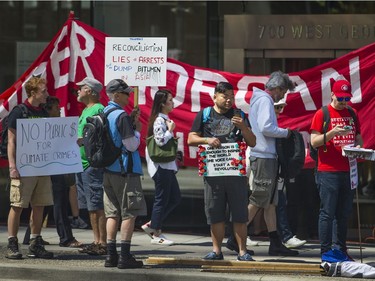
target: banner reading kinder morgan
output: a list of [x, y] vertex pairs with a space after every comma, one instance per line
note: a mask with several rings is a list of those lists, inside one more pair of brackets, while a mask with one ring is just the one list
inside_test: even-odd
[[[74, 92], [76, 82], [80, 81], [87, 76], [95, 77], [104, 84], [104, 67], [105, 39], [107, 35], [75, 19], [72, 13], [67, 21], [41, 54], [24, 74], [8, 89], [0, 95], [0, 118], [4, 117], [17, 104], [25, 100], [26, 96], [23, 84], [34, 74], [38, 74], [47, 79], [49, 94], [58, 96], [66, 116], [78, 116], [81, 112], [83, 106], [77, 102]], [[331, 79], [346, 79], [352, 84], [353, 98], [350, 103], [358, 112], [361, 125], [365, 148], [375, 149], [375, 127], [372, 123], [375, 113], [375, 44], [371, 44], [339, 58], [313, 68], [288, 74], [297, 85], [293, 93], [289, 92], [286, 97], [288, 105], [280, 116], [279, 125], [285, 128], [298, 129], [302, 132], [307, 132], [315, 111], [330, 102], [331, 88]], [[176, 122], [176, 133], [179, 138], [179, 149], [184, 152], [184, 164], [190, 166], [197, 166], [197, 149], [187, 146], [187, 137], [196, 113], [203, 108], [213, 104], [214, 87], [218, 81], [227, 81], [234, 85], [235, 99], [235, 106], [242, 109], [247, 113], [249, 109], [249, 103], [254, 86], [262, 88], [269, 76], [253, 76], [192, 66], [169, 58], [167, 64], [167, 79], [166, 88], [171, 89], [174, 95], [175, 107], [170, 117]], [[142, 112], [141, 119], [143, 124], [142, 135], [146, 137], [147, 123], [150, 115], [153, 98], [159, 87], [146, 87], [139, 86], [139, 106]], [[108, 99], [103, 89], [101, 96], [101, 102], [106, 106]], [[144, 155], [145, 140], [143, 139], [140, 149], [141, 155]], [[306, 165], [313, 165], [312, 160], [307, 156]], [[134, 104], [132, 97], [127, 110], [129, 111]]]

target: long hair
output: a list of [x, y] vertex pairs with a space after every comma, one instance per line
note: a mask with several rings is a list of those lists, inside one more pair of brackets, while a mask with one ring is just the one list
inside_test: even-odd
[[171, 94], [171, 91], [166, 89], [162, 89], [164, 90], [158, 90], [155, 95], [149, 120], [148, 125], [147, 137], [153, 135], [153, 125], [158, 115], [162, 110], [162, 107], [167, 101], [169, 94]]

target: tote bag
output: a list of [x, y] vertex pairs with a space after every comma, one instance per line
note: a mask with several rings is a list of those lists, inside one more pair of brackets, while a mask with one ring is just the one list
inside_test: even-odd
[[162, 163], [170, 162], [175, 160], [176, 159], [177, 149], [178, 140], [172, 137], [166, 144], [162, 146], [158, 146], [155, 141], [154, 136], [152, 135], [146, 139], [147, 148], [149, 156], [153, 162]]

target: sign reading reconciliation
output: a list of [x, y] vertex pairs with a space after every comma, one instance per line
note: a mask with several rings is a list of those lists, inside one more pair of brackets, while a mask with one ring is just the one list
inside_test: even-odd
[[128, 38], [124, 37], [106, 37], [105, 50], [105, 85], [112, 79], [121, 79], [131, 86], [166, 86], [167, 57], [167, 38], [135, 37]]

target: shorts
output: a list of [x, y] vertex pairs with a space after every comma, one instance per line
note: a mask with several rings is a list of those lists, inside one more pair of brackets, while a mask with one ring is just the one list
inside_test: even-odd
[[103, 197], [103, 169], [99, 168], [88, 167], [87, 169], [80, 173], [76, 174], [77, 195], [78, 201], [79, 209], [86, 209], [90, 211], [104, 210]]
[[226, 207], [229, 206], [229, 210], [232, 218], [232, 222], [239, 223], [246, 223], [248, 220], [248, 194], [247, 177], [233, 176], [227, 176], [223, 177], [205, 177], [204, 182], [205, 188], [204, 193], [205, 211], [208, 225], [223, 222], [225, 222], [226, 218]]
[[139, 216], [143, 216], [147, 215], [147, 208], [139, 175], [133, 174], [124, 177], [120, 175], [105, 172], [103, 185], [104, 187], [104, 206], [105, 216], [108, 218], [117, 218], [122, 217], [122, 220], [130, 219]]
[[10, 192], [10, 205], [15, 207], [28, 208], [30, 203], [32, 207], [35, 206], [46, 206], [53, 205], [53, 201], [52, 186], [50, 176], [38, 176], [34, 177], [22, 177], [19, 179], [11, 179]]
[[249, 203], [256, 206], [260, 208], [268, 208], [271, 203], [276, 206], [278, 201], [277, 182], [278, 164], [277, 159], [265, 158], [260, 158], [250, 157], [250, 165], [251, 171], [253, 175], [253, 180], [251, 184], [252, 192], [249, 198]]

